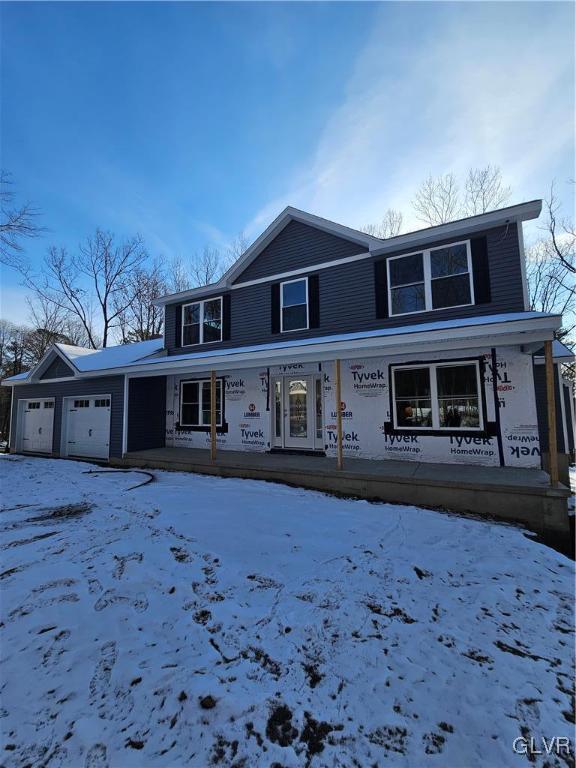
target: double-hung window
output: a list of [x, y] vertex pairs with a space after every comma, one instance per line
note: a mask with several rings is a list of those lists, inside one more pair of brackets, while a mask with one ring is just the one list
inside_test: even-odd
[[222, 297], [215, 298], [188, 304], [182, 306], [182, 346], [218, 342], [222, 340]]
[[[181, 383], [180, 390], [180, 426], [201, 427], [210, 427], [211, 423], [211, 380], [196, 380]], [[222, 426], [222, 379], [216, 379], [216, 426]]]
[[471, 260], [470, 242], [466, 241], [387, 259], [390, 316], [401, 315], [452, 307], [466, 306], [474, 303]]
[[422, 365], [393, 366], [392, 370], [394, 426], [398, 429], [439, 430], [483, 430], [483, 418], [481, 400], [481, 379], [478, 361], [453, 362]]
[[308, 278], [301, 278], [280, 283], [280, 300], [281, 332], [291, 331], [307, 329], [309, 326], [308, 289]]

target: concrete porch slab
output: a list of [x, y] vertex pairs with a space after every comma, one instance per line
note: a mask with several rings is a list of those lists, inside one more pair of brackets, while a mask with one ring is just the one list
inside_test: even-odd
[[166, 447], [128, 453], [123, 459], [110, 459], [112, 465], [196, 472], [203, 474], [278, 482], [301, 487], [369, 499], [485, 515], [504, 520], [520, 522], [541, 535], [566, 535], [570, 531], [566, 504], [571, 492], [564, 486], [551, 489], [548, 474], [542, 470], [426, 463], [392, 460], [374, 460], [345, 457], [343, 471], [337, 471], [335, 458], [321, 456], [231, 451], [219, 451], [215, 462], [211, 462], [208, 450]]

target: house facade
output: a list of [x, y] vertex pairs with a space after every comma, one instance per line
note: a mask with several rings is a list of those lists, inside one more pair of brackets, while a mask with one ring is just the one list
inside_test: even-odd
[[540, 468], [541, 450], [533, 357], [561, 324], [560, 316], [529, 311], [522, 232], [522, 222], [539, 217], [542, 201], [533, 201], [384, 240], [288, 207], [217, 283], [158, 299], [165, 309], [164, 338], [98, 351], [55, 345], [33, 371], [2, 382], [13, 387], [10, 450], [105, 460], [142, 450], [167, 447], [261, 452], [292, 452], [371, 459]]

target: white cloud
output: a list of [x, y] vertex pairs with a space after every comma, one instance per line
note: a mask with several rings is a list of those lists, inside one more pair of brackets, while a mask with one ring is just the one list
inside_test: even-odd
[[286, 205], [293, 205], [352, 226], [378, 221], [390, 205], [408, 212], [414, 191], [427, 173], [464, 172], [467, 168], [492, 163], [500, 166], [513, 191], [514, 201], [544, 196], [552, 177], [564, 161], [567, 176], [573, 166], [573, 71], [572, 26], [573, 9], [567, 4], [456, 4], [445, 6], [434, 29], [430, 29], [423, 42], [404, 50], [395, 41], [388, 8], [384, 10], [348, 81], [345, 98], [326, 124], [313, 153], [285, 183], [285, 193], [259, 210], [245, 230], [255, 237]]

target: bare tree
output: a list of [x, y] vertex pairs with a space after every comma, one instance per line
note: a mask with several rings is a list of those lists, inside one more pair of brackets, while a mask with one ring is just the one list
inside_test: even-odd
[[234, 263], [241, 257], [248, 248], [250, 244], [244, 232], [240, 232], [232, 241], [228, 247], [222, 259], [222, 270], [224, 272], [231, 268]]
[[0, 174], [0, 261], [11, 267], [17, 267], [22, 265], [23, 239], [37, 237], [44, 229], [37, 224], [39, 211], [28, 202], [14, 207], [14, 196], [10, 174], [2, 170]]
[[167, 290], [172, 293], [178, 293], [187, 290], [192, 287], [192, 280], [190, 268], [186, 266], [185, 262], [181, 256], [176, 256], [171, 261], [168, 269], [167, 286]]
[[217, 281], [248, 248], [249, 242], [243, 232], [239, 233], [232, 241], [224, 252], [213, 246], [209, 245], [205, 246], [202, 251], [195, 253], [190, 262], [186, 262], [182, 257], [178, 256], [171, 261], [166, 280], [167, 290], [176, 293], [184, 291], [191, 288], [200, 287]]
[[122, 344], [156, 338], [161, 335], [164, 317], [164, 311], [162, 307], [157, 307], [152, 304], [153, 300], [166, 293], [167, 287], [162, 267], [159, 262], [155, 262], [149, 269], [141, 267], [133, 270], [124, 285], [123, 290], [116, 295], [115, 300], [117, 305], [125, 307], [118, 316]]
[[401, 211], [392, 208], [388, 208], [379, 224], [369, 224], [363, 227], [362, 231], [374, 237], [385, 239], [397, 236], [401, 232], [403, 220], [403, 215]]
[[429, 175], [416, 192], [412, 205], [418, 219], [431, 226], [448, 222], [457, 218], [460, 208], [460, 198], [458, 182], [453, 172], [435, 177]]
[[37, 302], [43, 302], [56, 308], [65, 314], [70, 315], [77, 319], [86, 334], [87, 346], [96, 349], [98, 346], [90, 294], [83, 280], [83, 272], [80, 266], [79, 260], [72, 257], [65, 248], [58, 248], [52, 245], [45, 257], [41, 274], [34, 274], [28, 269], [23, 270], [24, 284], [31, 290]]
[[95, 329], [101, 329], [101, 346], [107, 347], [112, 329], [118, 324], [120, 315], [128, 309], [134, 299], [126, 290], [131, 274], [140, 268], [148, 258], [141, 239], [137, 236], [118, 243], [112, 233], [97, 229], [94, 235], [80, 245], [77, 254], [72, 255], [64, 248], [51, 247], [45, 259], [42, 274], [36, 275], [27, 269], [23, 270], [25, 284], [37, 298], [58, 308], [67, 316], [73, 316], [81, 325], [89, 347], [98, 348], [100, 340]]
[[560, 204], [556, 196], [553, 182], [549, 194], [545, 202], [546, 219], [539, 229], [545, 234], [527, 250], [527, 273], [530, 296], [531, 308], [539, 311], [563, 314], [565, 324], [557, 335], [566, 343], [573, 345], [571, 337], [576, 327], [576, 283], [574, 276], [576, 269], [576, 237], [574, 223], [567, 218], [560, 216]]
[[220, 251], [216, 248], [212, 246], [205, 246], [201, 252], [197, 252], [193, 257], [190, 267], [193, 286], [196, 287], [207, 285], [216, 281], [222, 273], [222, 263]]
[[478, 168], [470, 168], [464, 181], [462, 195], [458, 180], [452, 172], [435, 177], [431, 175], [423, 182], [417, 191], [413, 201], [413, 207], [417, 218], [431, 226], [449, 222], [461, 217], [476, 215], [502, 206], [510, 198], [511, 188], [504, 184], [500, 167], [489, 165]]
[[489, 164], [482, 168], [475, 168], [469, 169], [464, 188], [464, 198], [462, 210], [463, 215], [470, 216], [484, 213], [501, 207], [510, 198], [511, 188], [504, 185], [500, 168]]

